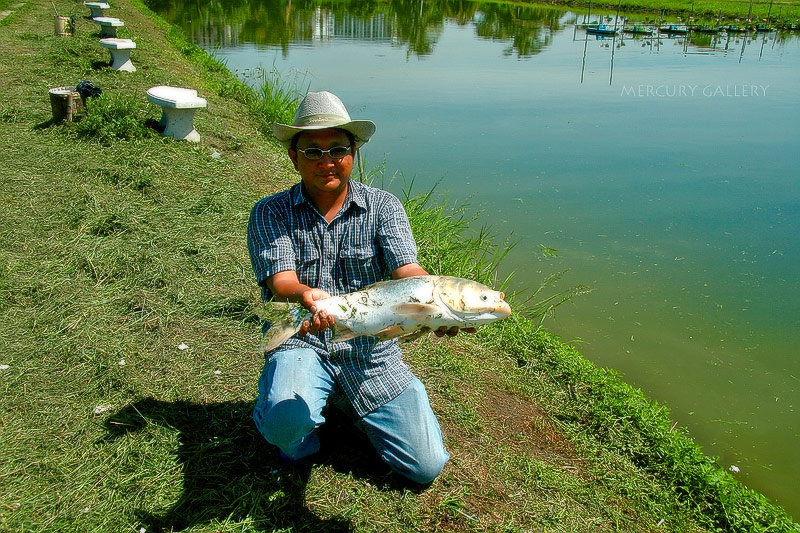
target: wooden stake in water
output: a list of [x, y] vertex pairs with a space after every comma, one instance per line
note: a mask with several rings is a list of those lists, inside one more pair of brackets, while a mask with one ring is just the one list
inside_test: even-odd
[[618, 4], [617, 9], [615, 16], [614, 27], [615, 32], [612, 38], [612, 46], [610, 67], [609, 78], [609, 85], [612, 85], [613, 75], [614, 58], [616, 46], [617, 29], [617, 25], [619, 18], [619, 12], [621, 4], [621, 0], [618, 0]]

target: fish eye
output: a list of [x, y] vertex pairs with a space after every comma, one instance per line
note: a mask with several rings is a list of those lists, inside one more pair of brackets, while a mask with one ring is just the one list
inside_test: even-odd
[[488, 295], [484, 294], [482, 294], [481, 297], [480, 297], [482, 301], [487, 301], [488, 299]]

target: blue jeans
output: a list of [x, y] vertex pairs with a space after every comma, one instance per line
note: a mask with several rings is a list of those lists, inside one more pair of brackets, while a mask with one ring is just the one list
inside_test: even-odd
[[[275, 353], [267, 360], [259, 382], [259, 394], [253, 415], [257, 427], [268, 442], [277, 446], [289, 459], [297, 460], [319, 451], [316, 429], [325, 422], [322, 411], [336, 387], [332, 372], [312, 349], [296, 348]], [[423, 384], [415, 379], [399, 396], [363, 417], [357, 423], [363, 429], [383, 460], [394, 470], [412, 481], [422, 484], [429, 483], [438, 476], [449, 458], [448, 452], [444, 449], [440, 427], [431, 407]]]

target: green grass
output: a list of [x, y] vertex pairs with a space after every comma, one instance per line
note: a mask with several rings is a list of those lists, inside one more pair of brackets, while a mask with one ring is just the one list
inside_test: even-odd
[[[307, 473], [283, 469], [274, 450], [257, 434], [250, 419], [260, 369], [258, 299], [244, 242], [247, 218], [254, 201], [295, 181], [284, 151], [263, 134], [268, 123], [253, 91], [138, 3], [119, 0], [113, 7], [136, 42], [136, 73], [111, 72], [92, 23], [79, 17], [74, 38], [53, 37], [50, 6], [29, 4], [25, 16], [11, 19], [0, 32], [0, 76], [6, 88], [0, 107], [0, 141], [5, 148], [0, 176], [0, 389], [0, 531], [298, 531], [434, 531], [438, 530], [519, 531], [664, 530], [798, 530], [783, 512], [733, 479], [670, 422], [667, 410], [620, 381], [612, 371], [596, 368], [531, 321], [517, 315], [474, 336], [418, 341], [406, 352], [409, 363], [426, 384], [453, 457], [440, 478], [425, 492], [408, 491], [382, 466], [367, 442], [340, 417], [332, 416], [321, 436], [325, 451], [320, 463]], [[409, 194], [406, 202], [426, 267], [437, 273], [468, 276], [499, 285], [492, 271], [507, 247], [487, 230], [476, 230], [466, 207], [433, 205], [430, 195]], [[154, 133], [161, 111], [144, 98], [147, 87], [163, 84], [196, 88], [209, 105], [195, 116], [201, 144], [173, 142]], [[47, 89], [88, 79], [104, 90], [80, 122], [52, 124]], [[84, 10], [83, 6], [59, 0], [58, 11]]]
[[270, 70], [260, 67], [248, 72], [243, 76], [244, 80], [253, 90], [254, 98], [251, 97], [251, 108], [254, 113], [264, 118], [267, 123], [277, 122], [287, 124], [291, 124], [299, 103], [298, 96], [305, 94], [308, 90], [308, 84], [304, 84], [304, 77], [297, 75], [295, 77], [283, 75], [274, 65]]
[[[89, 138], [106, 145], [110, 145], [118, 140], [129, 140], [155, 137], [157, 133], [153, 127], [147, 123], [147, 115], [137, 99], [130, 96], [113, 93], [92, 98], [87, 98], [86, 103], [85, 117], [74, 125], [73, 131], [78, 138]], [[126, 181], [130, 178], [115, 178]], [[142, 174], [141, 178], [146, 178], [146, 174]]]
[[627, 13], [638, 10], [644, 13], [639, 17], [631, 16], [635, 21], [656, 22], [662, 19], [671, 20], [677, 19], [688, 22], [712, 24], [719, 22], [725, 24], [746, 22], [749, 18], [755, 22], [769, 22], [773, 24], [797, 24], [800, 20], [800, 1], [782, 1], [756, 0], [752, 2], [745, 0], [697, 0], [693, 1], [677, 0], [622, 0], [619, 4], [610, 0], [596, 2], [585, 0], [554, 0], [554, 4], [564, 4], [572, 6], [580, 6], [585, 10], [591, 6], [591, 9], [615, 10], [618, 6]]
[[[8, 10], [12, 11], [12, 17], [21, 11], [21, 7], [13, 7], [19, 4], [23, 3], [22, 0], [0, 0], [0, 11], [4, 11]], [[4, 18], [0, 23], [1, 24], [6, 23]], [[51, 12], [55, 18], [55, 12], [51, 11]]]

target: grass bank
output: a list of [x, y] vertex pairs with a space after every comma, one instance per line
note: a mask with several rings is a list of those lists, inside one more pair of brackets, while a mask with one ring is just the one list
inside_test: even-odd
[[[61, 15], [77, 14], [74, 38], [52, 36], [53, 14], [49, 4], [28, 2], [0, 23], [0, 75], [6, 96], [0, 103], [0, 140], [6, 151], [0, 174], [0, 448], [0, 531], [423, 531], [448, 530], [502, 531], [671, 530], [787, 531], [798, 528], [782, 510], [740, 484], [705, 455], [670, 419], [668, 411], [618, 379], [614, 372], [592, 366], [573, 349], [519, 316], [471, 336], [445, 341], [419, 340], [406, 355], [427, 386], [453, 458], [440, 478], [426, 491], [412, 492], [398, 483], [347, 421], [333, 415], [321, 437], [325, 452], [310, 472], [287, 470], [254, 430], [250, 417], [262, 360], [256, 352], [260, 328], [253, 312], [258, 300], [243, 239], [249, 210], [256, 200], [295, 181], [282, 149], [264, 135], [267, 108], [226, 70], [135, 1], [117, 0], [111, 14], [125, 20], [122, 36], [136, 39], [135, 73], [112, 72], [85, 8], [68, 0], [54, 2]], [[459, 216], [414, 196], [406, 201], [426, 266], [437, 272], [485, 279], [490, 273], [464, 249], [495, 256], [490, 244], [470, 239]], [[161, 137], [153, 130], [161, 112], [145, 100], [145, 89], [156, 84], [193, 87], [209, 102], [196, 116], [200, 144], [179, 143]], [[46, 90], [85, 79], [104, 89], [103, 97], [91, 102], [88, 118], [73, 124], [53, 124]]]
[[603, 10], [615, 10], [619, 7], [622, 12], [642, 11], [641, 21], [632, 16], [633, 22], [650, 21], [657, 21], [663, 16], [667, 20], [693, 21], [698, 24], [702, 23], [741, 24], [751, 20], [755, 23], [766, 23], [781, 27], [800, 23], [800, 2], [788, 0], [706, 0], [621, 0], [617, 3], [612, 0], [594, 1], [590, 0], [548, 0], [548, 4]]

